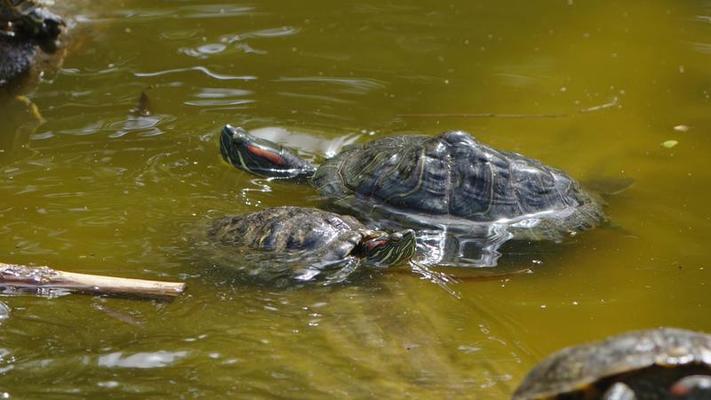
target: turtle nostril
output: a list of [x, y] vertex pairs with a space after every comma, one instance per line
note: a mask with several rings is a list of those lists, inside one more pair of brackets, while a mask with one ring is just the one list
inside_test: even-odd
[[226, 124], [223, 129], [222, 132], [222, 134], [230, 138], [232, 138], [236, 132], [235, 128], [229, 124]]

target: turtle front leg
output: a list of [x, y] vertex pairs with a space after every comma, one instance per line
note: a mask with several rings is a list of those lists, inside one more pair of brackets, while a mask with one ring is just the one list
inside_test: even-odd
[[602, 396], [602, 400], [636, 400], [637, 398], [635, 394], [629, 386], [621, 382], [617, 382], [608, 388]]
[[327, 274], [323, 284], [325, 286], [343, 283], [345, 281], [355, 273], [361, 265], [361, 261], [355, 257], [351, 256], [346, 258], [329, 264], [326, 272]]
[[227, 125], [221, 131], [220, 142], [220, 150], [224, 159], [235, 167], [257, 175], [265, 177], [306, 181], [313, 175], [316, 169], [313, 165], [297, 156], [289, 150], [273, 142], [250, 135], [244, 129]]
[[361, 264], [361, 260], [352, 254], [353, 251], [363, 237], [359, 231], [354, 230], [352, 231], [346, 231], [341, 233], [326, 245], [316, 250], [305, 250], [302, 257], [294, 263], [302, 265], [295, 273], [295, 280], [305, 282], [313, 281], [318, 279], [322, 281], [324, 285], [338, 284], [344, 281], [357, 271]]

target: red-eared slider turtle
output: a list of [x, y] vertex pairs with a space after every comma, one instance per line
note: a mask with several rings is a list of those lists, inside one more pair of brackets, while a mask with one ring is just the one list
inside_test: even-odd
[[[474, 244], [480, 254], [479, 265], [495, 265], [498, 247], [508, 239], [561, 240], [564, 236], [598, 225], [604, 218], [600, 203], [573, 179], [563, 172], [516, 153], [499, 151], [480, 143], [467, 133], [459, 131], [449, 131], [436, 136], [399, 136], [387, 137], [363, 144], [349, 146], [317, 168], [280, 145], [248, 134], [245, 130], [226, 125], [221, 134], [221, 152], [225, 160], [236, 167], [261, 176], [295, 180], [310, 183], [335, 206], [345, 209], [371, 224], [396, 223], [387, 228], [412, 227], [455, 233], [460, 246], [453, 256], [461, 256], [462, 244]], [[428, 246], [435, 251], [439, 245]]]
[[410, 259], [415, 251], [415, 235], [411, 229], [393, 233], [369, 230], [354, 218], [312, 208], [288, 207], [276, 207], [249, 214], [221, 218], [213, 223], [209, 231], [209, 236], [227, 248], [230, 254], [225, 256], [237, 268], [261, 281], [277, 281], [292, 280], [303, 282], [318, 280], [333, 283], [345, 280], [362, 265], [374, 267], [386, 267]]
[[711, 335], [673, 328], [661, 328], [627, 333], [611, 337], [601, 342], [567, 348], [553, 354], [540, 363], [529, 373], [513, 395], [513, 400], [568, 399], [641, 400], [646, 399], [711, 399]]

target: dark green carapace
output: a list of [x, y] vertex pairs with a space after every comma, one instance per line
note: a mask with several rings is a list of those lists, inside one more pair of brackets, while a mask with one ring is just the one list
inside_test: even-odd
[[627, 333], [612, 337], [600, 342], [566, 348], [546, 358], [529, 373], [514, 394], [513, 400], [576, 399], [629, 400], [652, 400], [675, 399], [696, 400], [711, 398], [711, 335], [674, 328], [661, 328]]
[[391, 233], [369, 230], [354, 218], [312, 208], [290, 207], [276, 207], [249, 214], [227, 217], [215, 221], [209, 232], [210, 237], [230, 249], [234, 257], [234, 264], [250, 265], [248, 273], [265, 281], [286, 277], [301, 282], [316, 280], [332, 283], [343, 281], [361, 266], [386, 267], [411, 259], [415, 251], [415, 236], [412, 230]]

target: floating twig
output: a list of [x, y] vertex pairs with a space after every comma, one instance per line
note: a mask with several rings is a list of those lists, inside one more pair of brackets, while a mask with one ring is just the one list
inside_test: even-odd
[[186, 287], [185, 283], [177, 282], [169, 282], [96, 275], [62, 271], [44, 266], [31, 266], [0, 263], [0, 287], [15, 289], [21, 289], [38, 291], [49, 290], [64, 290], [78, 292], [113, 295], [126, 295], [156, 297], [174, 297], [183, 293]]

